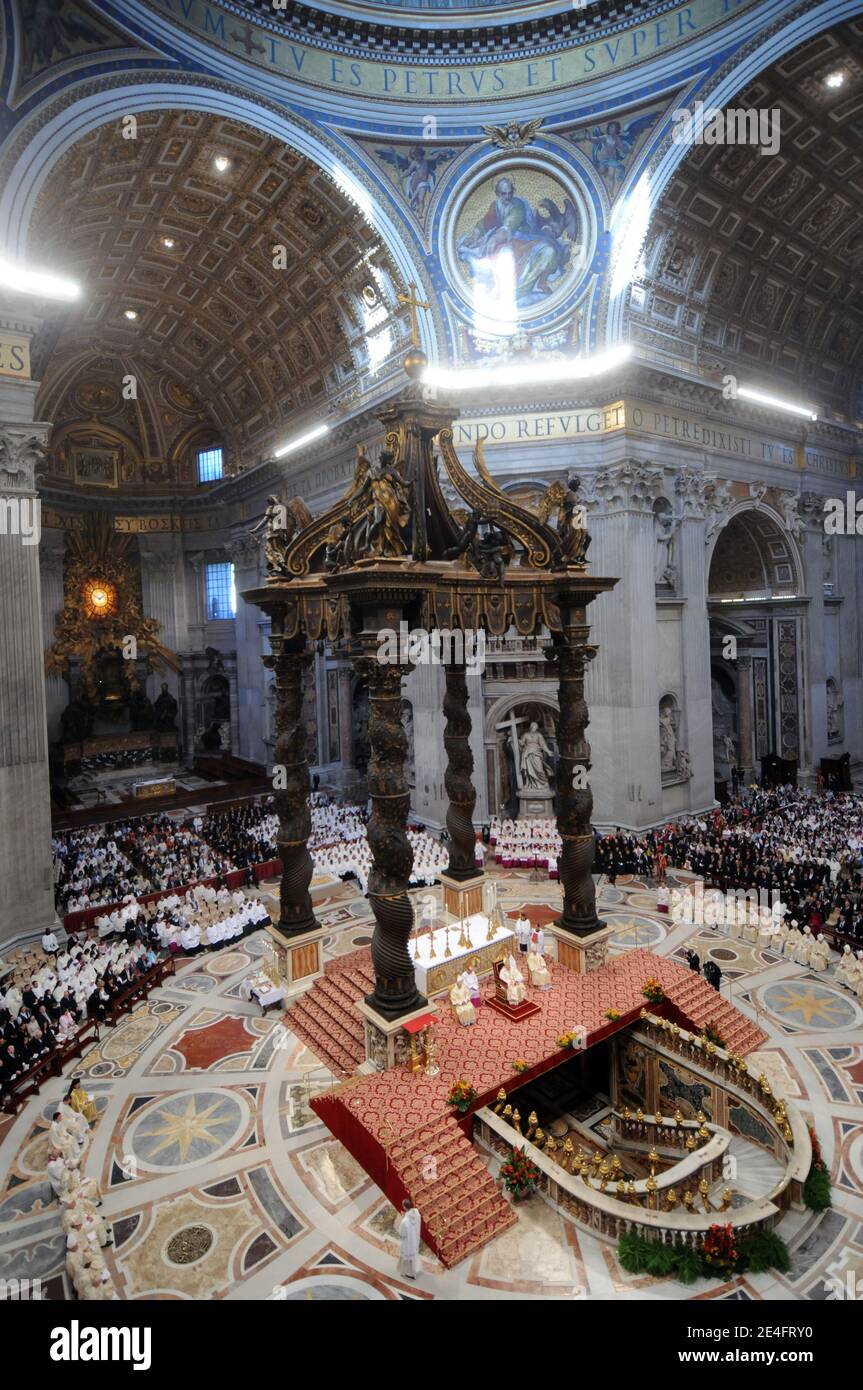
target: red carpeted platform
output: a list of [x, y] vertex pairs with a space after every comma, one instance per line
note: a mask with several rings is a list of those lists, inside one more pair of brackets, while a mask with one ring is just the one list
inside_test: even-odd
[[[443, 998], [435, 1031], [439, 1076], [430, 1078], [398, 1068], [368, 1076], [354, 1076], [331, 1094], [314, 1098], [311, 1106], [396, 1206], [409, 1194], [422, 1212], [425, 1238], [447, 1266], [459, 1262], [514, 1220], [511, 1208], [498, 1193], [446, 1099], [453, 1082], [464, 1077], [478, 1090], [474, 1110], [492, 1101], [501, 1087], [512, 1090], [566, 1060], [570, 1052], [559, 1049], [557, 1038], [583, 1024], [589, 1047], [634, 1022], [645, 1005], [642, 989], [649, 976], [658, 979], [681, 1024], [699, 1031], [708, 1022], [715, 1026], [729, 1047], [741, 1054], [765, 1042], [767, 1036], [690, 969], [643, 950], [620, 955], [598, 970], [581, 976], [548, 960], [554, 987], [549, 991], [528, 991], [537, 1011], [529, 1018], [514, 1022], [484, 1004], [495, 992], [491, 978], [482, 983], [483, 1002], [475, 1026], [459, 1026]], [[368, 950], [339, 961], [336, 974], [367, 966]], [[291, 1022], [321, 986], [320, 981], [291, 1012]], [[611, 1023], [604, 1017], [608, 1009], [616, 1009], [622, 1017]], [[528, 1066], [516, 1074], [511, 1064], [518, 1058]], [[360, 1016], [356, 1015], [356, 1038], [361, 1037]], [[469, 1179], [470, 1201], [465, 1200], [465, 1184]]]

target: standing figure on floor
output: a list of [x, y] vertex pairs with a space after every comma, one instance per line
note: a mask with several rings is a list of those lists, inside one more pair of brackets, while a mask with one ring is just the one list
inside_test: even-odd
[[402, 1205], [403, 1213], [398, 1221], [399, 1249], [398, 1274], [411, 1279], [416, 1279], [421, 1272], [420, 1247], [421, 1221], [420, 1213], [413, 1204], [410, 1198], [405, 1198]]

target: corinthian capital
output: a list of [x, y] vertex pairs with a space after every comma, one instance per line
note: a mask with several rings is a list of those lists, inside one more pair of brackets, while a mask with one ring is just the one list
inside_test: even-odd
[[50, 425], [29, 424], [20, 426], [8, 425], [0, 426], [0, 489], [7, 491], [35, 491], [37, 484], [37, 471], [43, 471], [46, 463], [46, 442]]
[[705, 479], [703, 471], [689, 468], [683, 468], [674, 476], [674, 491], [680, 503], [681, 512], [685, 516], [700, 518], [704, 516], [706, 508], [705, 487]]
[[585, 500], [593, 511], [599, 512], [632, 511], [650, 512], [654, 501], [661, 495], [663, 482], [662, 471], [639, 461], [629, 460], [599, 470], [585, 480]]

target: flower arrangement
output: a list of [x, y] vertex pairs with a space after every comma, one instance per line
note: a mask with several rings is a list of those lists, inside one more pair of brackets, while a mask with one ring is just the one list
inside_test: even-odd
[[643, 996], [652, 1004], [658, 1004], [664, 1002], [665, 996], [662, 986], [659, 981], [654, 977], [649, 977], [645, 983], [642, 990]]
[[739, 1257], [734, 1231], [731, 1224], [724, 1225], [712, 1224], [705, 1236], [702, 1248], [702, 1254], [705, 1264], [712, 1270], [716, 1270], [722, 1273], [731, 1273], [737, 1265]]
[[540, 1176], [539, 1170], [530, 1160], [523, 1149], [512, 1147], [509, 1161], [502, 1166], [501, 1173], [507, 1190], [517, 1197], [525, 1197], [533, 1191]]
[[528, 1064], [524, 1058], [517, 1058], [512, 1063], [513, 1070], [520, 1074], [528, 1069]]
[[813, 1127], [808, 1126], [812, 1152], [812, 1162], [803, 1187], [803, 1200], [806, 1207], [814, 1211], [823, 1211], [832, 1206], [830, 1177], [822, 1155], [819, 1141]]
[[716, 1046], [725, 1047], [724, 1039], [718, 1029], [713, 1022], [708, 1022], [703, 1028], [701, 1036], [702, 1042], [708, 1042], [712, 1043]]
[[477, 1094], [476, 1088], [463, 1077], [453, 1084], [450, 1090], [447, 1103], [457, 1109], [464, 1114], [476, 1098]]
[[609, 1008], [605, 1013], [605, 1018], [611, 1022], [619, 1020], [621, 1017], [620, 1011], [614, 1008]]

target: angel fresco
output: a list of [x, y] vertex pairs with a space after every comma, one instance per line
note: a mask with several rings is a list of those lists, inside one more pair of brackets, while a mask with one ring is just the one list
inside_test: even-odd
[[374, 153], [393, 169], [402, 192], [410, 207], [417, 217], [423, 218], [430, 198], [436, 185], [438, 167], [454, 156], [458, 152], [453, 148], [430, 149], [417, 145], [409, 148], [401, 147], [377, 148]]
[[520, 307], [540, 303], [557, 288], [569, 266], [579, 233], [578, 213], [571, 199], [564, 195], [561, 209], [551, 197], [540, 198], [537, 208], [517, 193], [515, 178], [503, 174], [494, 185], [495, 200], [472, 229], [457, 239], [456, 251], [475, 284], [481, 284], [487, 293], [494, 295], [500, 279], [500, 258], [511, 258], [514, 270], [516, 302]]
[[620, 120], [609, 120], [604, 127], [597, 125], [588, 130], [576, 132], [573, 138], [579, 142], [591, 141], [591, 162], [602, 178], [609, 193], [613, 197], [624, 178], [628, 159], [642, 133], [655, 125], [659, 118], [660, 112], [652, 112], [634, 117], [624, 126]]

